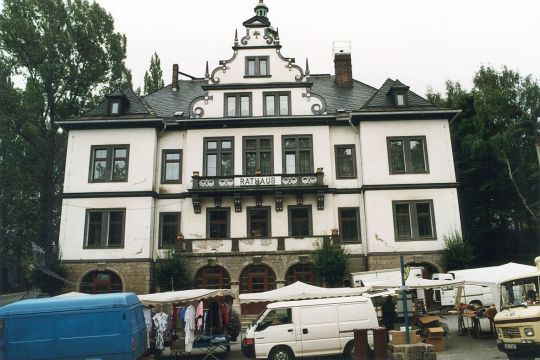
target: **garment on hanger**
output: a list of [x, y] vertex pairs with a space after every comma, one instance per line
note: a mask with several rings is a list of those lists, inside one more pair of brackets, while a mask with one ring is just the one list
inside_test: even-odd
[[185, 310], [185, 319], [184, 317], [185, 323], [185, 351], [189, 353], [192, 351], [193, 344], [195, 336], [194, 335], [196, 327], [195, 322], [195, 308], [191, 305]]
[[220, 313], [223, 327], [227, 327], [229, 323], [229, 312], [228, 305], [223, 303], [220, 303]]
[[154, 325], [156, 328], [156, 336], [155, 334], [156, 348], [159, 350], [163, 350], [164, 346], [164, 337], [168, 327], [168, 321], [169, 316], [162, 311], [160, 311], [154, 315], [153, 319]]
[[203, 319], [202, 320], [204, 308], [203, 303], [204, 302], [200, 301], [197, 306], [196, 312], [197, 326], [197, 330], [201, 331], [200, 330], [202, 329]]
[[177, 325], [179, 308], [175, 305], [173, 305], [171, 312], [171, 326], [172, 330], [176, 331]]

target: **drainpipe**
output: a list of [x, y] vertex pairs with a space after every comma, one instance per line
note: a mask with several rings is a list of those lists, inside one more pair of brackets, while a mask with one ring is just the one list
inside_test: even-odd
[[[151, 237], [151, 256], [153, 262], [156, 258], [155, 239], [155, 227], [156, 221], [155, 221], [157, 210], [157, 200], [154, 199], [154, 205], [152, 208], [151, 230], [152, 228]], [[157, 135], [157, 139], [155, 151], [155, 167], [161, 166], [159, 164], [159, 158], [160, 154], [159, 149], [159, 140], [165, 131], [167, 127], [167, 122], [163, 118], [162, 121], [163, 127]], [[159, 188], [159, 180], [157, 177], [158, 171], [154, 171], [154, 183]]]
[[349, 115], [348, 120], [350, 125], [357, 134], [359, 133], [359, 131], [354, 125], [352, 122], [352, 112], [350, 112]]

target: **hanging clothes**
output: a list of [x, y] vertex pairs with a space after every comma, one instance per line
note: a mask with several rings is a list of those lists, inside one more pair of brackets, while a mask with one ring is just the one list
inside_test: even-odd
[[150, 336], [152, 329], [152, 310], [149, 308], [143, 308], [143, 313], [146, 327], [147, 337], [147, 349], [151, 348], [150, 347]]
[[163, 350], [164, 346], [164, 337], [168, 327], [168, 321], [169, 316], [165, 313], [161, 311], [154, 315], [153, 319], [154, 325], [156, 328], [156, 336], [155, 334], [156, 348], [159, 350]]
[[197, 320], [197, 330], [199, 330], [200, 331], [202, 329], [203, 319], [202, 320], [204, 308], [203, 303], [204, 302], [200, 301], [197, 306], [196, 313], [195, 315]]
[[174, 304], [171, 311], [171, 328], [174, 332], [176, 335], [176, 331], [177, 325], [179, 308]]
[[228, 305], [223, 303], [220, 303], [220, 313], [222, 321], [223, 327], [227, 327], [229, 323], [229, 312]]
[[195, 308], [191, 305], [185, 310], [185, 319], [184, 317], [185, 323], [185, 351], [189, 353], [192, 351], [193, 344], [195, 336], [194, 334], [196, 329], [195, 320]]

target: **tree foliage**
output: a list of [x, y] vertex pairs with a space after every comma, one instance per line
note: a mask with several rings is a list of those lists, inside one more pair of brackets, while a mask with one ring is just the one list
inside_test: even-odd
[[173, 254], [172, 252], [167, 252], [165, 257], [157, 260], [155, 266], [155, 277], [154, 275], [155, 284], [162, 291], [168, 291], [189, 289], [193, 282], [192, 276], [189, 271], [185, 260], [182, 256]]
[[162, 77], [163, 75], [160, 63], [160, 60], [156, 52], [151, 58], [149, 70], [145, 72], [144, 79], [144, 94], [148, 94], [156, 91], [160, 89], [164, 86], [164, 82]]
[[459, 83], [448, 82], [445, 96], [431, 92], [427, 97], [436, 104], [448, 108], [462, 109], [462, 113], [451, 125], [451, 130], [457, 178], [460, 183], [460, 204], [464, 234], [476, 248], [478, 263], [487, 265], [511, 260], [531, 263], [540, 249], [538, 241], [540, 202], [539, 194], [539, 166], [535, 148], [535, 139], [540, 129], [540, 83], [529, 75], [525, 77], [505, 67], [500, 70], [482, 66], [473, 78], [473, 88], [469, 91], [463, 89]]
[[323, 242], [323, 244], [318, 246], [314, 254], [314, 258], [315, 268], [320, 279], [322, 279], [326, 286], [333, 287], [338, 287], [342, 286], [344, 278], [348, 272], [349, 265], [348, 252], [342, 246], [334, 245], [329, 242]]
[[[45, 250], [46, 261], [53, 269], [58, 261], [58, 232], [60, 217], [60, 196], [64, 170], [66, 135], [60, 131], [56, 121], [80, 115], [95, 103], [96, 97], [118, 86], [131, 85], [131, 75], [124, 63], [126, 52], [126, 37], [114, 31], [113, 18], [97, 4], [81, 0], [4, 0], [3, 11], [0, 15], [0, 60], [3, 68], [0, 81], [0, 126], [3, 175], [1, 179], [3, 191], [0, 207], [2, 220], [0, 228], [7, 252], [15, 263], [19, 256], [30, 256], [30, 242], [35, 242]], [[11, 79], [14, 74], [24, 84], [22, 88], [15, 88]], [[11, 269], [10, 273], [16, 273], [18, 269]], [[38, 277], [29, 276], [30, 281]]]

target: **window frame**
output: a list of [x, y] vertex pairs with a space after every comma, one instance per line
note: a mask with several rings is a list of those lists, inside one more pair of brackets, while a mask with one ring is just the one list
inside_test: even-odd
[[[260, 140], [270, 140], [270, 162], [271, 164], [270, 173], [262, 175], [270, 175], [274, 174], [274, 138], [272, 134], [267, 136], [242, 136], [242, 162], [243, 160], [242, 169], [242, 173], [247, 176], [253, 176], [256, 174], [247, 174], [247, 164], [246, 153], [251, 152], [256, 152], [256, 170], [259, 169], [262, 173], [261, 164], [261, 152], [268, 152], [260, 148]], [[256, 140], [256, 149], [246, 149], [246, 142], [250, 140]]]
[[[312, 237], [313, 235], [313, 223], [312, 206], [310, 205], [290, 205], [287, 207], [288, 213], [288, 236], [291, 237], [297, 238]], [[292, 232], [292, 210], [296, 209], [300, 209], [298, 208], [303, 208], [308, 209], [309, 234], [305, 235], [294, 235]]]
[[[161, 179], [161, 184], [182, 184], [182, 169], [183, 153], [183, 149], [162, 149]], [[178, 162], [179, 164], [179, 176], [178, 180], [166, 180], [166, 167], [168, 163], [175, 163]], [[166, 157], [169, 154], [179, 154], [179, 160], [177, 161], [168, 161]]]
[[163, 228], [164, 222], [163, 217], [166, 215], [177, 215], [177, 222], [178, 226], [177, 231], [177, 235], [182, 232], [181, 231], [181, 212], [160, 212], [159, 215], [159, 228], [158, 239], [159, 237], [158, 248], [161, 249], [169, 249], [174, 247], [175, 246], [176, 238], [175, 241], [171, 244], [163, 244]]
[[[361, 229], [360, 222], [360, 212], [358, 207], [338, 207], [338, 212], [339, 232], [341, 241], [345, 243], [362, 243]], [[357, 236], [356, 240], [352, 240], [346, 239], [343, 236], [343, 222], [344, 218], [342, 214], [343, 211], [350, 211], [352, 210], [356, 211], [355, 212], [355, 218], [356, 222]]]
[[[213, 239], [211, 240], [218, 239], [230, 239], [231, 223], [231, 216], [230, 207], [214, 207], [212, 208], [206, 208], [206, 235], [207, 239]], [[211, 237], [211, 232], [210, 213], [213, 212], [217, 212], [219, 211], [226, 212], [227, 215], [226, 220], [227, 229], [227, 233], [225, 237]]]
[[[431, 199], [425, 199], [423, 200], [396, 200], [392, 201], [392, 205], [394, 229], [394, 238], [396, 242], [405, 241], [432, 241], [437, 240], [436, 223], [433, 200]], [[420, 203], [428, 203], [430, 208], [430, 216], [431, 224], [432, 236], [419, 236], [418, 219], [416, 204]], [[405, 204], [409, 205], [409, 221], [411, 232], [411, 237], [398, 237], [397, 217], [396, 206], [398, 204]]]
[[[357, 177], [357, 173], [356, 154], [355, 145], [353, 144], [338, 144], [334, 146], [335, 159], [336, 175], [336, 179], [356, 179]], [[340, 162], [339, 161], [340, 157], [338, 155], [338, 150], [341, 149], [348, 149], [346, 148], [351, 148], [352, 152], [353, 174], [354, 175], [342, 175], [340, 171], [342, 170], [339, 167]]]
[[[402, 108], [407, 107], [407, 93], [405, 92], [398, 92], [394, 93], [394, 101], [395, 107]], [[398, 100], [401, 95], [403, 99], [403, 104], [399, 104], [399, 102]]]
[[[390, 175], [422, 174], [430, 174], [429, 164], [428, 151], [427, 143], [425, 135], [420, 135], [418, 136], [395, 136], [387, 137], [387, 144], [388, 166]], [[425, 170], [419, 171], [412, 171], [412, 160], [410, 146], [410, 140], [422, 140], [423, 144], [423, 152], [424, 158]], [[401, 140], [403, 143], [403, 152], [405, 171], [397, 171], [393, 170], [392, 165], [391, 141], [395, 141], [396, 140]]]
[[[280, 91], [282, 92], [276, 91], [278, 92], [263, 92], [263, 116], [289, 116], [292, 114], [291, 95], [290, 91], [286, 92]], [[288, 100], [288, 107], [287, 114], [282, 114], [280, 110], [280, 96], [287, 96]], [[274, 114], [268, 114], [266, 98], [268, 96], [274, 96], [274, 107], [275, 111]]]
[[[235, 117], [233, 118], [248, 117], [252, 117], [253, 111], [253, 101], [252, 93], [248, 92], [240, 92], [236, 93], [224, 93], [224, 117], [228, 118]], [[249, 115], [242, 115], [241, 108], [241, 98], [247, 96], [249, 99]], [[235, 115], [228, 115], [228, 98], [235, 98]]]
[[[270, 65], [269, 56], [246, 56], [245, 59], [245, 69], [244, 78], [267, 78], [271, 77], [270, 70]], [[261, 75], [260, 72], [260, 61], [262, 60], [266, 60], [266, 75]], [[249, 61], [255, 61], [255, 74], [250, 76], [249, 71]]]
[[[109, 208], [95, 209], [86, 209], [85, 216], [85, 225], [84, 232], [83, 249], [119, 249], [124, 248], [125, 240], [126, 216], [126, 208]], [[109, 241], [110, 225], [110, 212], [122, 212], [123, 214], [122, 235], [120, 245], [108, 245]], [[101, 213], [102, 215], [99, 246], [89, 246], [88, 243], [89, 228], [90, 222], [90, 213]]]
[[271, 207], [269, 206], [256, 206], [254, 207], [247, 207], [246, 209], [247, 221], [247, 231], [246, 233], [248, 238], [255, 238], [255, 235], [252, 235], [250, 229], [251, 231], [251, 225], [252, 223], [250, 215], [251, 215], [251, 211], [256, 210], [266, 210], [267, 212], [267, 222], [268, 234], [259, 236], [258, 238], [270, 238], [272, 233], [271, 222]]
[[[119, 100], [110, 100], [109, 102], [108, 111], [108, 115], [113, 116], [117, 116], [121, 115], [122, 109], [122, 102]], [[115, 104], [117, 107], [117, 112], [113, 111], [114, 107]]]
[[[90, 155], [88, 181], [90, 183], [98, 183], [121, 182], [127, 182], [129, 177], [129, 166], [130, 144], [114, 144], [112, 145], [92, 145], [90, 151]], [[114, 152], [119, 149], [126, 149], [126, 155], [125, 160], [126, 162], [126, 178], [116, 179], [113, 178], [114, 170], [114, 161], [118, 158], [115, 158]], [[95, 156], [96, 150], [103, 150], [104, 148], [107, 152], [106, 164], [105, 171], [105, 179], [94, 179]], [[117, 159], [123, 159], [125, 158], [119, 158]]]
[[[306, 138], [306, 137], [310, 139], [310, 170], [308, 173], [314, 173], [314, 165], [313, 142], [313, 134], [292, 134], [290, 135], [282, 135], [282, 173], [290, 175], [301, 174], [305, 174], [298, 171], [300, 167], [299, 157], [300, 151], [305, 150], [305, 149], [298, 146], [299, 140], [301, 138]], [[286, 149], [285, 144], [286, 140], [290, 138], [295, 138], [295, 174], [288, 174], [286, 171], [286, 151], [291, 149]]]
[[[207, 158], [208, 154], [216, 154], [216, 177], [225, 176], [233, 176], [235, 172], [234, 163], [234, 137], [203, 137], [203, 176], [209, 176], [207, 173], [207, 168], [208, 162]], [[223, 175], [221, 166], [222, 164], [222, 154], [226, 152], [230, 152], [231, 158], [231, 174]], [[231, 150], [225, 149], [226, 150], [221, 149], [221, 141], [231, 141]], [[218, 143], [218, 147], [214, 150], [215, 149], [208, 149], [207, 144], [212, 141], [216, 141]]]

